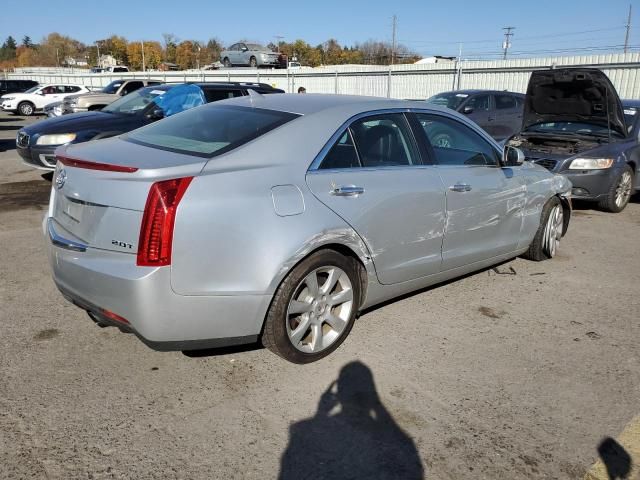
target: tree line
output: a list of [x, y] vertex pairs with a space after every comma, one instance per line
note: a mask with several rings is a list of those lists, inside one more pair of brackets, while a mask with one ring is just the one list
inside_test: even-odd
[[[38, 43], [34, 43], [29, 36], [25, 36], [19, 44], [12, 36], [8, 36], [0, 48], [0, 68], [40, 66], [44, 67], [74, 65], [77, 60], [86, 61], [88, 66], [98, 65], [98, 55], [112, 55], [120, 65], [126, 65], [135, 70], [142, 70], [144, 53], [144, 64], [147, 69], [156, 69], [164, 62], [174, 64], [180, 69], [198, 68], [220, 61], [220, 54], [225, 48], [218, 39], [214, 38], [207, 41], [189, 40], [181, 40], [172, 33], [162, 33], [162, 42], [153, 40], [131, 41], [122, 36], [114, 35], [104, 39], [97, 40], [90, 46], [68, 36], [55, 32], [49, 34]], [[401, 44], [394, 49], [389, 42], [370, 40], [350, 46], [342, 46], [336, 39], [330, 39], [323, 43], [313, 46], [301, 39], [291, 42], [268, 43], [268, 48], [286, 55], [290, 60], [294, 58], [303, 65], [312, 66], [350, 64], [367, 64], [386, 65], [392, 63], [413, 63], [421, 57]], [[240, 39], [248, 43], [258, 43]]]

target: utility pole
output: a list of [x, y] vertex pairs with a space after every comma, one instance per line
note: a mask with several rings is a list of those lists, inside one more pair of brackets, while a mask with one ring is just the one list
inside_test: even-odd
[[393, 14], [392, 21], [392, 43], [391, 62], [392, 66], [395, 62], [396, 52], [397, 45], [396, 45], [397, 23], [397, 16]]
[[274, 37], [276, 40], [277, 53], [280, 53], [279, 44], [282, 39], [286, 37], [279, 35], [275, 35]]
[[144, 72], [146, 71], [145, 64], [144, 46], [144, 42], [142, 41], [141, 40], [141, 44], [142, 62], [142, 71]]
[[511, 31], [515, 29], [515, 27], [504, 27], [505, 33], [504, 32], [505, 39], [503, 43], [503, 59], [506, 60], [507, 58], [507, 54], [508, 50], [511, 46], [510, 38], [514, 35]]
[[59, 69], [60, 65], [59, 56], [59, 51], [57, 47], [56, 49], [56, 54], [57, 66]]
[[626, 30], [624, 46], [624, 53], [628, 53], [628, 45], [630, 32], [631, 24], [632, 10], [632, 6], [630, 3], [629, 7], [628, 18], [626, 26]]
[[101, 67], [100, 55], [99, 44], [97, 40], [95, 43], [97, 50], [97, 62], [96, 62], [98, 67]]

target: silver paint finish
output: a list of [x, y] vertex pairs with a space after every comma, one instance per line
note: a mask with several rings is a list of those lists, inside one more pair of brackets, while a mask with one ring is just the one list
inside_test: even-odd
[[[500, 150], [499, 146], [464, 118], [443, 109], [424, 109], [424, 103], [359, 97], [308, 95], [266, 95], [252, 101], [242, 97], [220, 103], [295, 112], [302, 116], [230, 152], [210, 160], [135, 145], [119, 137], [68, 147], [67, 155], [85, 160], [134, 167], [139, 171], [126, 173], [86, 170], [68, 166], [65, 186], [53, 192], [49, 212], [57, 232], [65, 238], [87, 244], [86, 252], [72, 252], [49, 242], [49, 255], [55, 281], [73, 294], [126, 318], [143, 337], [156, 341], [235, 337], [259, 334], [269, 305], [278, 285], [297, 263], [319, 248], [338, 246], [358, 258], [367, 272], [362, 309], [408, 292], [461, 275], [525, 252], [539, 225], [542, 206], [552, 196], [570, 190], [569, 182], [529, 163], [507, 169], [484, 167], [480, 170], [452, 172], [432, 165], [325, 171], [312, 168], [343, 127], [356, 117], [370, 112], [419, 110], [449, 116], [470, 126]], [[194, 176], [177, 210], [171, 267], [137, 267], [135, 255], [144, 205], [152, 182], [184, 176]], [[447, 188], [460, 182], [471, 185], [471, 191], [453, 192]], [[113, 238], [133, 246], [133, 252], [112, 245]], [[338, 187], [344, 188], [345, 195], [335, 195]], [[363, 189], [349, 192], [350, 186]], [[214, 104], [197, 108], [216, 108]]]

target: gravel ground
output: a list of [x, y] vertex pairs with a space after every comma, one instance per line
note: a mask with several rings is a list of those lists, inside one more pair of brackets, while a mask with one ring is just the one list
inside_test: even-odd
[[615, 437], [640, 410], [639, 278], [640, 199], [636, 198], [622, 214], [614, 215], [579, 207], [557, 258], [540, 264], [518, 259], [383, 305], [362, 315], [344, 345], [323, 361], [305, 366], [292, 365], [257, 347], [211, 351], [193, 355], [153, 352], [132, 336], [95, 326], [82, 311], [64, 301], [50, 278], [41, 223], [51, 183], [19, 161], [12, 142], [22, 120], [0, 113], [0, 478], [137, 478], [187, 479], [419, 478], [448, 479], [581, 478], [598, 457], [597, 446], [607, 436]]

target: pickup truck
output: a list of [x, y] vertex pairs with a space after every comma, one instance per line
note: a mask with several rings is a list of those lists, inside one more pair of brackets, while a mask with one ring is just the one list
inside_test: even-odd
[[99, 91], [78, 95], [72, 95], [64, 99], [62, 106], [62, 110], [63, 114], [100, 110], [119, 98], [139, 89], [143, 87], [157, 85], [164, 83], [159, 80], [127, 79], [122, 79], [113, 81]]

